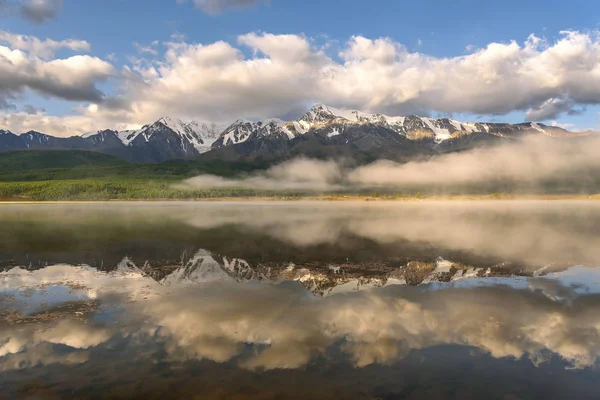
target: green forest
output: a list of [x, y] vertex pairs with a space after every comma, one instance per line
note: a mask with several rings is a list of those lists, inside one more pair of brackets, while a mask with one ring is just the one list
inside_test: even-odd
[[190, 190], [176, 188], [176, 184], [185, 179], [202, 174], [211, 174], [226, 177], [235, 177], [268, 167], [266, 164], [237, 163], [216, 161], [196, 161], [178, 160], [157, 164], [133, 164], [111, 156], [93, 152], [74, 150], [55, 150], [41, 151], [33, 150], [0, 153], [0, 200], [25, 200], [44, 201], [65, 200], [80, 201], [142, 199], [199, 199], [225, 197], [256, 196], [276, 196], [276, 192], [260, 190], [227, 188], [220, 189]]

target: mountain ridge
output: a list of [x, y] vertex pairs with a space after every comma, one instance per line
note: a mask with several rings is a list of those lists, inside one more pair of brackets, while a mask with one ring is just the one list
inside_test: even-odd
[[227, 126], [210, 123], [187, 122], [166, 116], [136, 130], [119, 131], [108, 129], [62, 138], [35, 131], [16, 134], [7, 130], [0, 130], [0, 151], [39, 149], [71, 149], [96, 151], [119, 157], [132, 162], [161, 162], [171, 159], [199, 157], [207, 153], [213, 153], [207, 158], [270, 158], [296, 152], [305, 155], [322, 154], [325, 158], [331, 153], [346, 153], [350, 156], [362, 152], [376, 158], [380, 152], [384, 158], [402, 159], [411, 154], [417, 155], [462, 150], [500, 141], [517, 139], [525, 135], [535, 134], [555, 138], [566, 138], [592, 135], [596, 132], [571, 132], [562, 128], [534, 122], [525, 122], [516, 124], [500, 123], [463, 122], [448, 118], [431, 118], [412, 115], [395, 117], [382, 114], [371, 114], [356, 110], [348, 110], [317, 104], [296, 120], [286, 122], [276, 118], [254, 121], [239, 119]]

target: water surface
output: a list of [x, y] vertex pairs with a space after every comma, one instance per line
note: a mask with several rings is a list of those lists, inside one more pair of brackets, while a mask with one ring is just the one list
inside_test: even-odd
[[600, 339], [600, 205], [593, 202], [496, 202], [346, 203], [162, 203], [55, 205], [8, 205], [0, 207], [0, 387], [7, 398], [302, 398], [360, 399], [483, 398], [514, 399], [541, 398], [599, 398], [598, 359]]

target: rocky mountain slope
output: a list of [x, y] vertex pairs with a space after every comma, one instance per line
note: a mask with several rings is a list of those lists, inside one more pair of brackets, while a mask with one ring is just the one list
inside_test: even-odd
[[166, 117], [136, 130], [121, 131], [105, 130], [64, 138], [60, 138], [33, 131], [17, 134], [0, 129], [0, 151], [38, 149], [68, 149], [91, 150], [116, 156], [132, 162], [161, 162], [169, 159], [199, 157], [230, 159], [248, 159], [303, 155], [322, 157], [352, 156], [365, 159], [384, 158], [400, 160], [416, 156], [466, 149], [521, 137], [528, 134], [535, 134], [558, 138], [586, 135], [591, 133], [572, 133], [562, 128], [529, 122], [517, 124], [495, 123], [468, 123], [446, 118], [437, 119], [415, 116], [397, 117], [344, 110], [317, 104], [297, 120], [287, 122], [277, 119], [254, 122], [246, 120], [238, 120], [226, 128], [214, 124], [186, 123], [180, 120]]

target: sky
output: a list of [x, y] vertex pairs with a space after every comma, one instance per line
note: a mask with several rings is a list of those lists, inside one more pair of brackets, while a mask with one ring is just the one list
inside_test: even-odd
[[537, 121], [576, 130], [600, 129], [600, 3], [590, 1], [522, 0], [491, 1], [471, 0], [386, 0], [304, 1], [289, 0], [0, 0], [0, 128], [18, 133], [34, 130], [64, 137], [104, 129], [128, 129], [148, 124], [163, 116], [223, 124], [239, 119], [297, 118], [315, 103], [398, 116], [413, 114], [470, 121], [507, 122]]

